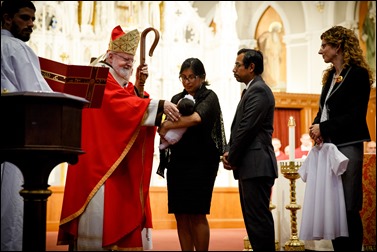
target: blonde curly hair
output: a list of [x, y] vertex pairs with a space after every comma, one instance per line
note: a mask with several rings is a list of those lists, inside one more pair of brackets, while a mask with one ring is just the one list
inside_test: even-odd
[[[340, 26], [334, 26], [321, 34], [320, 39], [326, 41], [326, 43], [334, 47], [340, 46], [343, 53], [344, 61], [343, 68], [348, 67], [353, 65], [362, 67], [368, 70], [369, 75], [370, 85], [374, 84], [373, 73], [367, 63], [362, 50], [359, 43], [359, 40], [353, 30]], [[330, 72], [335, 68], [332, 64], [328, 69], [325, 70], [323, 76], [322, 81], [323, 86], [329, 77]]]

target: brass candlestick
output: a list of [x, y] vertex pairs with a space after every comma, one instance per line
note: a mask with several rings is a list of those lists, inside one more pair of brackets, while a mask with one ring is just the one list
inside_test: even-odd
[[243, 251], [253, 251], [252, 246], [251, 248], [251, 244], [247, 235], [246, 235], [243, 240], [244, 242], [244, 247]]
[[281, 162], [281, 171], [285, 178], [290, 179], [290, 203], [285, 208], [291, 211], [290, 218], [291, 216], [291, 233], [290, 240], [285, 243], [285, 251], [304, 251], [305, 249], [304, 243], [298, 239], [297, 223], [297, 219], [296, 212], [302, 207], [296, 203], [296, 193], [295, 188], [296, 190], [295, 180], [301, 177], [298, 173], [298, 169], [302, 166], [302, 162], [288, 161], [290, 162]]
[[[279, 241], [277, 240], [275, 240], [275, 251], [279, 251], [280, 249]], [[270, 202], [269, 207], [270, 211], [271, 211], [277, 207], [273, 204], [272, 203], [270, 199]]]

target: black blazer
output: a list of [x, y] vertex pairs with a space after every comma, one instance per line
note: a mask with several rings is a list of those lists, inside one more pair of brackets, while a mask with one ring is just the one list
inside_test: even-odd
[[319, 110], [312, 124], [320, 124], [320, 132], [325, 141], [334, 143], [335, 145], [340, 146], [359, 142], [370, 141], [370, 135], [367, 125], [366, 118], [370, 93], [370, 88], [369, 75], [366, 69], [358, 66], [353, 66], [342, 70], [343, 81], [335, 85], [326, 103], [328, 114], [328, 120], [320, 123], [321, 114], [324, 106], [325, 99], [329, 90], [334, 72], [335, 70], [330, 73], [328, 79], [321, 92]]
[[275, 100], [271, 90], [260, 76], [256, 76], [248, 88], [238, 105], [231, 127], [231, 134], [229, 144], [229, 153], [228, 160], [231, 165], [237, 167], [233, 172], [235, 179], [244, 179], [265, 176], [277, 178], [278, 174], [277, 163], [272, 143], [273, 124], [275, 104]]

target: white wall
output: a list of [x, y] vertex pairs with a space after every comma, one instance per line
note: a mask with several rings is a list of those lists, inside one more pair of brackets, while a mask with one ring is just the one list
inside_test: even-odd
[[[273, 7], [280, 16], [284, 24], [285, 34], [283, 40], [286, 45], [287, 92], [320, 94], [322, 73], [327, 66], [318, 53], [321, 33], [333, 25], [340, 24], [354, 28], [358, 21], [357, 1], [325, 1], [323, 12], [319, 12], [316, 7], [316, 1], [214, 1], [169, 1], [165, 2], [162, 11], [159, 7], [160, 1], [96, 1], [96, 22], [94, 27], [88, 26], [78, 27], [77, 1], [34, 1], [37, 8], [36, 28], [29, 43], [39, 56], [62, 62], [61, 54], [65, 53], [69, 56], [63, 63], [82, 65], [88, 64], [91, 57], [98, 56], [106, 52], [111, 31], [118, 23], [128, 30], [135, 28], [141, 31], [150, 26], [160, 29], [160, 40], [151, 58], [146, 54], [146, 62], [149, 67], [149, 77], [146, 84], [146, 89], [154, 98], [169, 99], [183, 88], [178, 79], [179, 66], [187, 57], [196, 57], [202, 60], [206, 68], [208, 80], [211, 84], [211, 88], [217, 93], [222, 108], [227, 139], [229, 139], [230, 127], [242, 85], [234, 79], [232, 71], [237, 51], [241, 46], [254, 47], [256, 42], [253, 36], [259, 20], [268, 6]], [[224, 171], [220, 163], [220, 171], [216, 186], [237, 186], [230, 172]], [[56, 29], [48, 28], [48, 23], [42, 22], [52, 15], [57, 17]], [[147, 54], [155, 36], [148, 34], [146, 52]], [[152, 185], [164, 184], [157, 176], [152, 176]], [[209, 26], [211, 20], [216, 22], [217, 30], [215, 34]], [[158, 151], [156, 146], [155, 166], [158, 167]], [[53, 170], [51, 177], [58, 176], [62, 172]], [[155, 142], [157, 147], [159, 139], [158, 135]], [[60, 177], [52, 181], [61, 181]], [[124, 7], [129, 7], [127, 12]], [[115, 8], [121, 4], [121, 8]]]

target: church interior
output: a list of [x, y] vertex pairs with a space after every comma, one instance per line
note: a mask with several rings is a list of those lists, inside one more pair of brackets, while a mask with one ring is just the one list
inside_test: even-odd
[[[296, 124], [294, 133], [295, 145], [299, 147], [301, 135], [307, 132], [317, 112], [323, 71], [329, 67], [318, 53], [321, 43], [320, 35], [331, 26], [340, 25], [353, 29], [358, 36], [364, 53], [375, 75], [376, 23], [376, 1], [371, 1], [33, 1], [37, 9], [34, 31], [28, 44], [38, 56], [62, 63], [74, 65], [88, 65], [93, 57], [98, 57], [106, 52], [112, 29], [118, 24], [125, 30], [139, 29], [140, 33], [151, 26], [159, 31], [160, 39], [152, 55], [146, 57], [150, 75], [144, 87], [152, 97], [167, 100], [182, 90], [178, 77], [181, 62], [190, 56], [201, 59], [206, 69], [209, 87], [217, 93], [222, 109], [227, 139], [229, 139], [231, 123], [242, 87], [234, 78], [232, 71], [237, 51], [243, 47], [260, 49], [265, 57], [265, 71], [262, 76], [273, 91], [276, 102], [275, 120], [273, 137], [280, 138], [283, 147], [289, 143], [288, 119], [292, 116]], [[292, 180], [279, 173], [279, 177], [275, 183], [271, 199], [271, 209], [275, 220], [277, 249], [284, 250], [284, 244], [292, 238], [292, 224], [300, 228], [301, 211], [297, 210], [297, 221], [292, 222], [291, 213], [286, 207], [292, 200], [292, 194], [297, 204], [302, 206], [306, 184], [300, 179]], [[224, 169], [220, 163], [211, 205], [211, 213], [208, 217], [211, 228], [231, 229], [244, 227], [239, 201], [237, 183], [231, 172]], [[376, 250], [376, 202], [375, 185], [376, 177], [375, 154], [364, 154], [364, 207], [363, 211], [364, 231], [364, 250]], [[176, 229], [174, 216], [167, 214], [167, 203], [166, 180], [156, 174], [159, 158], [158, 148], [159, 136], [155, 140], [155, 156], [150, 191], [154, 230]], [[47, 203], [47, 232], [54, 232], [58, 230], [67, 164], [63, 163], [53, 169], [49, 178], [49, 189], [53, 192]], [[367, 121], [372, 141], [376, 141], [376, 86], [374, 82], [368, 106]], [[305, 250], [332, 250], [331, 241], [305, 241]], [[155, 37], [151, 34], [146, 37], [147, 51], [151, 46]], [[135, 66], [141, 61], [139, 46]], [[293, 160], [300, 164], [303, 160]], [[280, 168], [286, 164], [280, 162]]]

